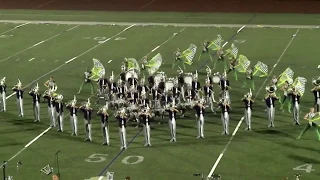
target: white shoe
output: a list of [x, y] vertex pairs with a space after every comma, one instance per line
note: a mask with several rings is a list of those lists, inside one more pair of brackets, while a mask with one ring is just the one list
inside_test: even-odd
[[147, 143], [143, 146], [147, 147], [149, 144]]
[[124, 147], [120, 147], [120, 150], [124, 149], [122, 148]]
[[149, 144], [147, 145], [151, 147], [152, 146], [150, 142]]
[[174, 141], [173, 137], [170, 141], [170, 142], [174, 142]]
[[202, 137], [200, 136], [195, 137], [198, 139], [199, 139]]

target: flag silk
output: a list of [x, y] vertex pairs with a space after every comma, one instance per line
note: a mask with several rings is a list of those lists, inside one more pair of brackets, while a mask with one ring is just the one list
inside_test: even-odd
[[90, 77], [88, 78], [94, 81], [98, 81], [101, 77], [105, 75], [105, 69], [102, 63], [97, 59], [93, 58], [93, 64], [94, 64], [92, 69], [91, 71], [92, 73]]
[[292, 82], [293, 80], [294, 72], [289, 68], [287, 68], [281, 75], [280, 73], [280, 77], [278, 81], [279, 81], [277, 85], [278, 87], [283, 85], [286, 81]]
[[258, 62], [254, 67], [254, 69], [253, 76], [260, 77], [264, 77], [268, 75], [268, 66], [265, 64], [259, 61]]
[[221, 49], [222, 47], [222, 45], [221, 45], [223, 41], [221, 36], [218, 35], [217, 39], [213, 40], [209, 45], [208, 48], [213, 50], [216, 51]]
[[194, 62], [192, 62], [196, 52], [197, 46], [193, 44], [190, 44], [189, 48], [184, 51], [183, 52], [181, 56], [180, 55], [180, 59], [182, 59], [185, 64], [191, 65]]
[[162, 61], [162, 57], [160, 53], [159, 53], [155, 56], [144, 65], [146, 68], [150, 76], [151, 75], [152, 75], [161, 67], [163, 59]]
[[247, 70], [250, 65], [251, 62], [248, 60], [246, 56], [240, 54], [238, 59], [237, 61], [237, 65], [236, 63], [235, 68], [238, 72], [245, 73], [246, 73]]
[[302, 77], [297, 77], [294, 81], [292, 85], [294, 86], [296, 90], [300, 93], [300, 94], [302, 97], [305, 91], [305, 86], [307, 82], [306, 78]]
[[136, 59], [132, 58], [128, 58], [126, 59], [128, 66], [128, 70], [138, 70], [136, 71], [140, 72], [140, 68], [139, 64]]
[[236, 59], [237, 58], [238, 52], [239, 51], [237, 47], [233, 44], [232, 43], [231, 48], [227, 49], [226, 52], [225, 56], [228, 56], [229, 59]]

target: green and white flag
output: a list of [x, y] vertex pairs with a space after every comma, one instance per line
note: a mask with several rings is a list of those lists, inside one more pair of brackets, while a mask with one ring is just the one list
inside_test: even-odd
[[240, 54], [236, 64], [235, 68], [238, 72], [245, 73], [246, 73], [247, 70], [250, 65], [251, 62], [248, 60], [246, 56]]
[[211, 42], [208, 47], [208, 48], [216, 51], [221, 49], [222, 47], [222, 45], [221, 45], [223, 41], [222, 37], [220, 36], [222, 35], [218, 35], [216, 39]]
[[231, 48], [227, 49], [226, 52], [225, 56], [228, 56], [229, 59], [236, 59], [237, 58], [238, 52], [239, 51], [237, 47], [233, 44], [232, 43]]
[[130, 70], [138, 70], [136, 71], [140, 72], [140, 66], [136, 59], [132, 58], [127, 58], [125, 59], [127, 63], [127, 69]]
[[99, 79], [105, 75], [105, 69], [102, 63], [97, 59], [93, 58], [93, 64], [94, 64], [92, 69], [91, 71], [92, 73], [91, 76], [88, 78], [94, 81], [98, 81]]
[[294, 86], [296, 90], [300, 93], [300, 94], [302, 97], [305, 91], [305, 86], [307, 82], [306, 78], [302, 77], [297, 77], [294, 81], [292, 85]]
[[181, 56], [180, 55], [180, 59], [182, 59], [185, 64], [191, 65], [193, 63], [193, 59], [195, 55], [197, 47], [196, 45], [192, 44], [190, 44], [189, 48], [184, 51], [183, 52]]
[[264, 77], [268, 75], [268, 66], [265, 64], [259, 61], [258, 62], [254, 67], [254, 69], [253, 76], [260, 77]]
[[284, 84], [286, 81], [291, 82], [293, 81], [294, 72], [288, 67], [281, 75], [280, 73], [280, 77], [278, 81], [279, 81], [277, 84], [278, 87]]
[[162, 61], [162, 57], [160, 53], [159, 53], [155, 56], [144, 65], [146, 68], [150, 76], [151, 75], [152, 75], [161, 67], [163, 59]]

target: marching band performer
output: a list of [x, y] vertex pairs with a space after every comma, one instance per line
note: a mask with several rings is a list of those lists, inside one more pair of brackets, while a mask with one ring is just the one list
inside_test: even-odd
[[11, 89], [16, 93], [17, 101], [16, 99], [18, 109], [19, 117], [23, 117], [24, 116], [23, 105], [23, 96], [24, 90], [23, 90], [21, 81], [18, 78], [18, 83]]
[[206, 70], [207, 76], [208, 81], [209, 79], [210, 84], [213, 84], [213, 80], [211, 76], [212, 76], [212, 72], [209, 66], [207, 66]]
[[283, 100], [279, 103], [281, 103], [281, 105], [280, 109], [283, 110], [283, 106], [286, 100], [288, 99], [288, 112], [291, 113], [291, 103], [293, 102], [290, 102], [291, 100], [292, 89], [291, 84], [289, 81], [285, 81], [284, 85], [279, 89], [282, 90], [284, 93]]
[[232, 70], [234, 72], [235, 80], [237, 81], [238, 80], [237, 76], [237, 72], [235, 68], [235, 67], [237, 64], [237, 59], [234, 59], [230, 61], [229, 65], [229, 69], [227, 73], [228, 75]]
[[175, 68], [176, 64], [178, 63], [182, 64], [184, 70], [185, 70], [185, 66], [184, 63], [181, 58], [182, 53], [179, 47], [174, 53], [175, 57], [175, 60], [172, 66], [172, 69]]
[[169, 126], [171, 134], [171, 138], [170, 142], [176, 142], [176, 118], [177, 112], [179, 112], [173, 104], [170, 104], [168, 108], [165, 109], [165, 111], [169, 113]]
[[58, 94], [55, 99], [56, 99], [55, 102], [56, 111], [58, 123], [58, 128], [57, 132], [63, 132], [64, 114], [64, 103], [62, 102], [63, 98], [64, 97], [60, 94]]
[[181, 87], [178, 86], [178, 81], [176, 76], [176, 80], [174, 82], [174, 87], [172, 89], [172, 94], [173, 98], [178, 99], [179, 102], [180, 98], [179, 98], [181, 94]]
[[90, 106], [91, 106], [90, 99], [88, 99], [87, 102], [86, 102], [82, 104], [84, 105], [80, 106], [80, 110], [84, 113], [84, 120], [85, 130], [87, 138], [86, 137], [85, 141], [92, 141], [92, 135], [91, 131], [92, 125], [91, 123], [93, 110]]
[[278, 80], [279, 78], [275, 75], [274, 74], [271, 80], [270, 86], [276, 86], [278, 82]]
[[114, 82], [114, 74], [112, 70], [112, 74], [109, 79], [108, 86], [109, 89], [111, 94], [110, 93], [110, 97], [111, 95], [117, 93], [117, 84], [118, 83]]
[[56, 91], [55, 87], [50, 88], [49, 90], [45, 91], [44, 95], [43, 96], [44, 99], [47, 99], [48, 107], [48, 113], [50, 120], [51, 118], [51, 123], [50, 127], [56, 127], [56, 115], [55, 104], [55, 100], [54, 96], [56, 96], [55, 89]]
[[221, 118], [224, 130], [221, 134], [224, 135], [229, 135], [229, 113], [231, 109], [231, 107], [227, 100], [223, 98], [222, 98], [219, 103], [219, 107], [221, 110]]
[[293, 107], [293, 113], [294, 125], [300, 125], [299, 119], [300, 107], [300, 99], [301, 95], [300, 94], [296, 89], [297, 88], [293, 87], [293, 91], [291, 97], [292, 99], [291, 100]]
[[205, 38], [203, 45], [202, 43], [203, 48], [202, 52], [199, 57], [198, 59], [199, 61], [202, 55], [203, 54], [207, 53], [209, 56], [211, 61], [213, 61], [212, 56], [210, 54], [209, 49], [210, 41], [209, 41], [206, 39]]
[[253, 69], [252, 67], [248, 67], [246, 71], [246, 78], [243, 83], [242, 87], [245, 88], [247, 84], [248, 81], [250, 87], [254, 92], [255, 90], [255, 86], [253, 78]]
[[140, 98], [142, 96], [142, 92], [144, 92], [146, 94], [148, 91], [148, 86], [145, 85], [145, 78], [143, 77], [140, 81], [140, 83], [137, 87], [138, 93]]
[[121, 71], [120, 76], [120, 80], [124, 82], [126, 81], [126, 68], [124, 64], [122, 65], [121, 66]]
[[190, 103], [191, 103], [191, 101], [195, 98], [196, 94], [194, 90], [193, 92], [191, 85], [190, 87], [190, 83], [189, 85], [188, 83], [187, 88], [185, 91], [185, 97], [187, 102]]
[[6, 87], [7, 87], [5, 82], [6, 78], [7, 77], [5, 77], [1, 79], [0, 82], [0, 101], [1, 107], [0, 111], [2, 112], [6, 112]]
[[145, 108], [150, 105], [150, 103], [149, 99], [148, 99], [145, 91], [142, 91], [141, 94], [141, 98], [138, 100], [140, 100], [140, 104], [139, 102], [140, 106], [142, 106], [144, 108]]
[[109, 123], [108, 121], [109, 115], [107, 111], [108, 109], [107, 103], [106, 105], [99, 109], [100, 110], [96, 113], [101, 117], [101, 128], [104, 140], [103, 144], [101, 145], [105, 145], [109, 146], [110, 145], [109, 136]]
[[203, 89], [204, 95], [206, 98], [206, 102], [209, 106], [210, 104], [210, 107], [212, 111], [212, 112], [216, 114], [215, 109], [214, 111], [213, 103], [215, 103], [216, 102], [214, 98], [213, 89], [212, 85], [210, 84], [210, 80], [208, 79], [206, 79], [206, 87], [205, 85]]
[[40, 102], [41, 94], [39, 92], [39, 87], [38, 82], [35, 87], [29, 92], [29, 95], [32, 96], [33, 100], [33, 105], [34, 115], [35, 119], [34, 122], [40, 122]]
[[314, 95], [315, 100], [315, 104], [314, 102], [316, 112], [320, 112], [320, 79], [316, 80], [313, 81], [313, 82], [315, 86], [311, 91]]
[[306, 128], [301, 132], [297, 138], [297, 139], [301, 139], [301, 138], [305, 133], [307, 130], [313, 127], [315, 128], [315, 131], [317, 135], [318, 139], [319, 142], [320, 140], [320, 131], [319, 124], [315, 123], [315, 121], [319, 121], [320, 120], [319, 118], [315, 118], [316, 115], [320, 116], [320, 112], [315, 112], [315, 109], [314, 108], [310, 108], [309, 114], [308, 112], [304, 117], [304, 119], [309, 121], [309, 122]]
[[195, 95], [196, 94], [197, 95], [199, 90], [201, 89], [200, 82], [198, 80], [198, 75], [197, 70], [194, 76], [193, 75], [192, 88], [192, 92], [193, 90]]
[[66, 106], [67, 110], [68, 108], [70, 112], [70, 120], [72, 129], [72, 133], [71, 136], [77, 136], [78, 134], [78, 116], [77, 118], [78, 107], [76, 106], [77, 100], [76, 101], [76, 96], [74, 96], [74, 99], [67, 104]]
[[55, 77], [50, 77], [50, 79], [45, 82], [44, 85], [46, 87], [49, 89], [51, 89], [56, 86], [56, 84], [54, 78]]
[[134, 78], [134, 74], [132, 72], [131, 77], [128, 78], [128, 83], [130, 86], [135, 88], [138, 84], [138, 80], [135, 76]]
[[222, 96], [226, 96], [223, 98], [228, 101], [228, 104], [231, 104], [231, 102], [229, 94], [229, 89], [231, 89], [229, 81], [227, 78], [227, 74], [225, 70], [224, 73], [225, 74], [223, 74], [219, 84], [221, 89], [221, 93], [226, 93]]
[[266, 88], [267, 94], [264, 99], [266, 103], [267, 108], [267, 112], [269, 121], [269, 123], [268, 127], [275, 127], [274, 124], [275, 108], [275, 101], [280, 99], [276, 96], [275, 91], [276, 91], [276, 87], [275, 86], [271, 86]]
[[90, 71], [87, 67], [87, 69], [84, 73], [84, 81], [80, 87], [78, 93], [79, 95], [82, 89], [85, 84], [90, 84], [91, 88], [91, 94], [95, 93], [94, 92], [94, 86], [90, 78], [92, 74], [91, 69]]
[[144, 56], [141, 60], [141, 66], [143, 71], [145, 68], [145, 64], [149, 63], [148, 62], [148, 56]]
[[151, 146], [150, 137], [150, 122], [151, 116], [149, 112], [149, 108], [147, 105], [146, 109], [144, 109], [142, 113], [139, 114], [141, 115], [139, 115], [143, 122], [143, 128], [145, 137], [145, 141], [146, 141], [144, 146]]
[[198, 128], [198, 134], [197, 138], [200, 139], [198, 138], [203, 138], [204, 140], [204, 118], [205, 106], [203, 104], [203, 100], [199, 100], [194, 106], [194, 108], [196, 112], [196, 116]]
[[126, 136], [126, 124], [128, 117], [126, 116], [125, 109], [122, 109], [121, 111], [117, 113], [116, 118], [119, 122], [119, 130], [121, 145], [120, 150], [124, 150], [127, 149]]
[[244, 116], [247, 126], [245, 129], [246, 130], [250, 130], [251, 132], [251, 126], [252, 110], [252, 106], [254, 102], [252, 99], [252, 93], [250, 88], [250, 92], [245, 95], [243, 99], [242, 97], [242, 102], [246, 103], [245, 104], [245, 116]]
[[104, 91], [105, 93], [105, 90], [108, 84], [108, 79], [106, 78], [102, 75], [98, 81], [97, 83], [99, 86], [100, 93], [101, 95]]

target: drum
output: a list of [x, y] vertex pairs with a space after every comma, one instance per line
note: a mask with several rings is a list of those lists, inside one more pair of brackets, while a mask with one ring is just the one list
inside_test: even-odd
[[170, 79], [166, 81], [165, 84], [165, 88], [166, 92], [168, 92], [172, 90], [174, 86], [174, 80]]
[[220, 83], [221, 77], [220, 79], [220, 75], [214, 74], [212, 78], [212, 82], [216, 84]]
[[136, 79], [138, 79], [138, 73], [133, 69], [128, 71], [127, 71], [125, 75], [125, 76], [126, 81], [128, 81], [129, 78], [134, 77]]
[[184, 77], [184, 80], [185, 84], [190, 85], [191, 88], [192, 85], [193, 77], [191, 73], [188, 74], [187, 73]]

